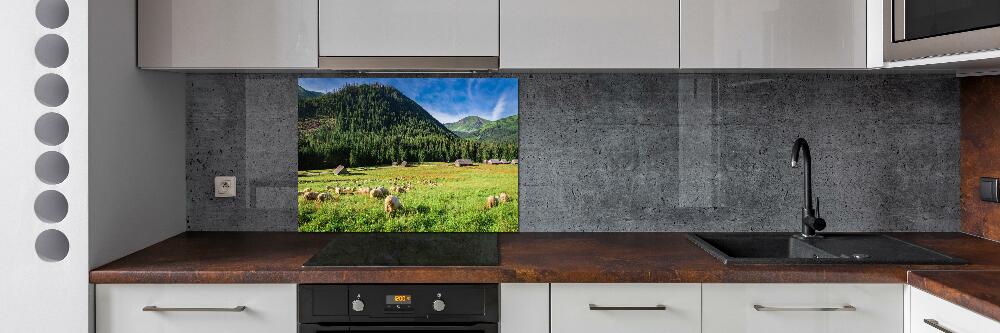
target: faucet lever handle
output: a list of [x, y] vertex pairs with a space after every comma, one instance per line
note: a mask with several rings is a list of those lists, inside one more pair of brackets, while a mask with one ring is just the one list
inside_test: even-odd
[[818, 194], [815, 198], [816, 203], [815, 204], [815, 213], [817, 218], [821, 217], [820, 216], [820, 200]]

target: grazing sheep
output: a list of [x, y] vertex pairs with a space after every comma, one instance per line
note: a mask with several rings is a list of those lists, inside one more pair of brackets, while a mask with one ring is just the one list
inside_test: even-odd
[[397, 193], [399, 194], [404, 193], [406, 192], [406, 188], [398, 186], [394, 186], [390, 188], [390, 191], [393, 193]]
[[317, 199], [320, 201], [328, 201], [333, 199], [333, 197], [330, 193], [326, 192], [324, 192], [319, 194], [318, 193]]
[[366, 187], [359, 187], [356, 192], [360, 195], [368, 195], [371, 190], [370, 188]]
[[352, 189], [348, 187], [343, 188], [337, 187], [338, 188], [334, 188], [334, 193], [341, 195], [351, 194], [352, 193]]
[[305, 194], [304, 195], [306, 200], [315, 200], [319, 197], [319, 193], [317, 192], [305, 192]]
[[500, 203], [506, 203], [510, 201], [510, 199], [507, 193], [505, 192], [501, 192], [500, 194], [499, 192], [498, 198]]
[[398, 198], [394, 195], [390, 195], [384, 198], [384, 209], [386, 213], [391, 214], [395, 212], [400, 211], [403, 207]]
[[496, 196], [491, 195], [487, 197], [486, 202], [486, 208], [493, 208], [497, 206], [498, 206], [498, 200]]
[[388, 192], [384, 187], [378, 186], [380, 187], [373, 188], [369, 193], [370, 197], [373, 198], [380, 198], [385, 196], [389, 193]]

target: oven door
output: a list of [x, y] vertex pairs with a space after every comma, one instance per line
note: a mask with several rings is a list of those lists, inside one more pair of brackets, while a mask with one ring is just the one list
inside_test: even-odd
[[1000, 49], [1000, 0], [884, 0], [884, 21], [885, 61], [897, 61], [981, 51]]
[[372, 325], [360, 326], [356, 325], [352, 326], [329, 326], [313, 324], [300, 324], [299, 333], [345, 332], [387, 333], [402, 332], [416, 332], [435, 333], [439, 332], [456, 333], [498, 333], [498, 329], [497, 324], [480, 323], [482, 324], [462, 325]]

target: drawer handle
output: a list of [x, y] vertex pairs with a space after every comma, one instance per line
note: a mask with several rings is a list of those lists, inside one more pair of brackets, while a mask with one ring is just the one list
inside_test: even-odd
[[813, 312], [836, 311], [856, 311], [855, 307], [851, 305], [847, 305], [840, 307], [771, 307], [759, 305], [755, 305], [753, 306], [756, 311], [802, 311]]
[[589, 304], [589, 309], [595, 311], [618, 311], [622, 310], [633, 311], [648, 311], [667, 310], [667, 307], [665, 305], [645, 306], [601, 306], [593, 304]]
[[949, 333], [956, 333], [953, 331], [948, 329], [941, 325], [940, 324], [937, 320], [931, 319], [924, 319], [923, 322], [928, 325], [942, 332]]
[[170, 308], [154, 306], [146, 306], [142, 308], [142, 311], [151, 312], [242, 312], [246, 310], [247, 306], [238, 306], [230, 308], [194, 308], [184, 307]]

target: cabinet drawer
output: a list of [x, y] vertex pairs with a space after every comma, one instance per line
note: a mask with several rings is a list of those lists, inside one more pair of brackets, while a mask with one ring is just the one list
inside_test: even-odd
[[699, 332], [701, 312], [700, 284], [551, 284], [551, 333], [574, 332], [621, 332], [625, 333], [638, 332]]
[[[909, 325], [911, 329], [910, 333], [940, 333], [948, 331], [956, 333], [973, 333], [1000, 332], [1000, 323], [957, 305], [944, 300], [921, 290], [910, 287], [910, 314]], [[935, 324], [941, 329], [934, 327], [931, 323]], [[930, 323], [925, 320], [933, 321]]]
[[839, 332], [903, 332], [903, 300], [905, 290], [903, 284], [703, 284], [703, 325], [705, 333], [758, 332], [800, 332], [830, 333]]
[[[288, 284], [249, 285], [213, 285], [103, 284], [96, 286], [96, 332], [101, 333], [203, 333], [233, 332], [248, 333], [296, 333], [296, 285]], [[212, 311], [208, 309], [232, 309], [244, 305], [243, 311]], [[163, 311], [143, 311], [148, 306], [154, 306]], [[172, 311], [192, 308], [198, 309], [191, 311]]]

